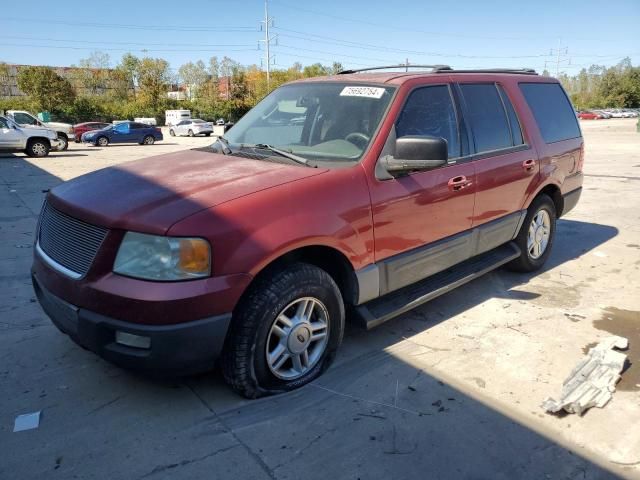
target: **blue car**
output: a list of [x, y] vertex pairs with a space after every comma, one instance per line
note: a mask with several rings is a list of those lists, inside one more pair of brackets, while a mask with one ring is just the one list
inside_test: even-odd
[[137, 143], [143, 145], [151, 145], [158, 141], [164, 140], [160, 128], [141, 123], [128, 121], [112, 125], [103, 129], [87, 132], [82, 135], [81, 139], [83, 143], [89, 143], [98, 146], [106, 147], [110, 143]]

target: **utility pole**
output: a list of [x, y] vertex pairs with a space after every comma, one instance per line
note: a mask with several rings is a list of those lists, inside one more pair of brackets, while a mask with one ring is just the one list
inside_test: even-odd
[[[568, 56], [568, 47], [562, 47], [562, 41], [560, 37], [558, 40], [558, 49], [551, 49], [550, 55], [556, 55], [555, 64], [555, 77], [558, 78], [561, 64], [566, 62], [569, 66], [571, 64], [571, 60]], [[545, 69], [547, 64], [547, 61], [545, 61]], [[554, 61], [548, 62], [550, 63]]]
[[405, 71], [408, 72], [409, 63], [409, 59], [407, 58], [406, 57], [405, 67]]
[[267, 86], [269, 90], [270, 87], [270, 69], [272, 58], [273, 58], [270, 54], [270, 50], [271, 42], [275, 41], [277, 46], [277, 35], [271, 38], [269, 29], [273, 24], [273, 18], [270, 18], [268, 12], [268, 0], [265, 0], [264, 4], [265, 10], [265, 16], [264, 21], [260, 22], [264, 25], [265, 36], [264, 40], [260, 40], [260, 43], [264, 43], [265, 47], [265, 53], [267, 81]]

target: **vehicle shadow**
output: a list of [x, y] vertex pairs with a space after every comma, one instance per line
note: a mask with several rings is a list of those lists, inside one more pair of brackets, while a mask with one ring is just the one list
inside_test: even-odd
[[[101, 471], [120, 472], [123, 478], [142, 477], [165, 471], [181, 475], [174, 467], [186, 468], [215, 457], [213, 468], [241, 469], [242, 464], [257, 464], [266, 478], [453, 478], [470, 479], [613, 478], [613, 474], [543, 432], [540, 427], [505, 408], [501, 399], [478, 395], [462, 385], [462, 379], [444, 379], [400, 358], [415, 348], [404, 337], [429, 329], [491, 298], [535, 299], [538, 294], [513, 288], [524, 285], [533, 276], [496, 271], [367, 333], [350, 324], [334, 366], [313, 383], [292, 393], [251, 401], [238, 397], [224, 384], [218, 371], [177, 381], [158, 381], [115, 368], [74, 344], [54, 328], [35, 302], [29, 279], [30, 249], [20, 247], [12, 235], [18, 224], [27, 244], [33, 237], [38, 209], [43, 199], [42, 187], [55, 186], [61, 180], [21, 157], [0, 163], [0, 179], [20, 191], [32, 191], [15, 202], [14, 193], [0, 192], [7, 209], [0, 218], [0, 245], [17, 246], [0, 251], [0, 262], [11, 274], [1, 278], [0, 304], [11, 307], [11, 322], [0, 339], [0, 353], [6, 359], [0, 380], [6, 399], [0, 410], [5, 417], [47, 404], [46, 427], [37, 432], [48, 440], [28, 443], [35, 437], [12, 435], [3, 440], [4, 467], [18, 478], [34, 477], [41, 465], [64, 453], [62, 469], [84, 478]], [[563, 264], [606, 242], [618, 233], [614, 227], [571, 220], [559, 220], [557, 241], [545, 271]], [[229, 459], [223, 453], [235, 445], [248, 455]], [[104, 445], [109, 455], [93, 456], [94, 445]], [[130, 455], [143, 444], [152, 446], [142, 455]], [[115, 467], [110, 461], [105, 458], [119, 458]]]

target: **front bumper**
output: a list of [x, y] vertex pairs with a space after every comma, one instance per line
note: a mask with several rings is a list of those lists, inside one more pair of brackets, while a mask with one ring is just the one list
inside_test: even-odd
[[[199, 320], [170, 325], [147, 325], [120, 321], [68, 303], [47, 290], [33, 272], [32, 281], [37, 297], [44, 311], [61, 331], [67, 334], [77, 343], [113, 363], [122, 367], [157, 374], [182, 375], [205, 371], [211, 369], [222, 350], [231, 318], [231, 313], [205, 318]], [[150, 338], [150, 348], [133, 347], [116, 342], [116, 331]]]
[[51, 148], [52, 149], [54, 150], [59, 148], [61, 144], [60, 140], [57, 138], [53, 139], [49, 139], [50, 144]]

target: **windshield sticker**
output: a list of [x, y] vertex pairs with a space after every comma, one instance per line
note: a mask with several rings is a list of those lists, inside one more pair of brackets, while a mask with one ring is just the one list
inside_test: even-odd
[[385, 92], [385, 88], [362, 86], [347, 86], [341, 91], [340, 96], [353, 96], [360, 97], [373, 98], [380, 99]]

